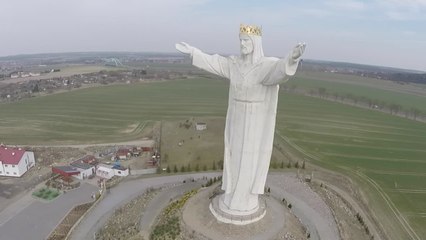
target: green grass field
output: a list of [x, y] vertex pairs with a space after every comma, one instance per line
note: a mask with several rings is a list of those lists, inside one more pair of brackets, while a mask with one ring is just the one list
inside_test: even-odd
[[[426, 235], [426, 173], [426, 124], [378, 112], [311, 97], [281, 92], [277, 118], [277, 138], [300, 150], [316, 164], [349, 175], [362, 186], [369, 201], [369, 205], [389, 233], [397, 239], [421, 238]], [[103, 142], [117, 142], [135, 139], [143, 134], [143, 125], [149, 120], [161, 120], [170, 124], [164, 127], [170, 130], [180, 122], [190, 118], [203, 119], [224, 118], [226, 111], [228, 84], [220, 80], [191, 79], [179, 81], [161, 82], [146, 84], [107, 86], [80, 90], [30, 99], [10, 104], [0, 105], [0, 141], [9, 144], [53, 144]], [[172, 167], [182, 156], [171, 156], [180, 153], [171, 147], [168, 162]], [[169, 136], [174, 142], [196, 136], [193, 132], [179, 138], [171, 132]], [[392, 97], [395, 101], [399, 100], [401, 92], [381, 90]], [[413, 98], [407, 104], [422, 105]], [[199, 157], [190, 155], [191, 159]], [[198, 142], [194, 147], [201, 146]]]
[[293, 85], [297, 88], [309, 90], [318, 90], [319, 87], [324, 88], [330, 96], [337, 93], [341, 96], [347, 96], [348, 94], [360, 98], [364, 97], [379, 102], [383, 102], [388, 105], [393, 104], [397, 104], [401, 105], [403, 109], [408, 110], [416, 108], [426, 114], [426, 86], [420, 86], [417, 84], [401, 84], [393, 82], [349, 75], [325, 73], [301, 72], [297, 74], [296, 78], [290, 81], [287, 85]]

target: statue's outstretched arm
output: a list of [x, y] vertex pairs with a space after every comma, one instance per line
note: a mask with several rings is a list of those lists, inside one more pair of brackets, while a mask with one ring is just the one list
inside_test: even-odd
[[295, 74], [300, 61], [306, 47], [306, 43], [298, 43], [293, 49], [286, 58], [282, 59], [278, 59], [271, 65], [271, 69], [266, 76], [262, 83], [266, 85], [271, 85], [280, 84], [285, 82], [289, 80], [289, 78]]
[[304, 52], [306, 47], [306, 43], [298, 43], [293, 49], [291, 55], [289, 56], [291, 56], [289, 60], [294, 62], [295, 63], [299, 61]]
[[193, 53], [193, 52], [195, 48], [184, 42], [179, 42], [181, 43], [176, 43], [175, 46], [178, 51], [185, 54], [191, 55], [191, 58]]
[[190, 55], [192, 59], [192, 64], [197, 67], [207, 71], [225, 78], [230, 78], [230, 71], [229, 66], [228, 59], [219, 55], [215, 54], [212, 55], [204, 53], [200, 50], [184, 42], [175, 44], [175, 46], [178, 51], [182, 53]]

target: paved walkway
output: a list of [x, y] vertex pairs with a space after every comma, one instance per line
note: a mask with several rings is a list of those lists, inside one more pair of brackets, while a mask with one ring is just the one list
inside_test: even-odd
[[110, 190], [110, 193], [107, 194], [102, 201], [93, 208], [74, 230], [70, 239], [74, 240], [93, 239], [94, 234], [104, 225], [115, 210], [138, 196], [151, 187], [159, 187], [174, 183], [181, 183], [189, 178], [200, 179], [204, 177], [204, 176], [209, 178], [221, 175], [221, 173], [195, 173], [197, 174], [177, 175], [136, 179], [120, 183], [120, 184]]
[[278, 174], [273, 173], [268, 176], [267, 186], [271, 188], [271, 195], [279, 199], [285, 198], [287, 202], [292, 204], [292, 211], [302, 222], [307, 227], [311, 234], [311, 239], [316, 239], [339, 240], [340, 238], [337, 226], [331, 211], [324, 201], [303, 182], [296, 178], [294, 173]]
[[73, 190], [61, 195], [55, 199], [49, 202], [40, 201], [32, 198], [30, 193], [26, 195], [15, 204], [12, 205], [0, 213], [0, 239], [11, 240], [20, 240], [24, 239], [39, 240], [45, 239], [58, 224], [74, 206], [84, 203], [92, 201], [91, 196], [92, 192], [97, 191], [98, 188], [86, 183], [82, 183], [78, 189]]

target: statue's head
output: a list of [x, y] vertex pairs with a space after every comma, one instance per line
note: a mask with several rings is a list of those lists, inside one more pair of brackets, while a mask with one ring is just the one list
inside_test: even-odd
[[260, 58], [264, 56], [263, 51], [261, 39], [261, 28], [258, 27], [253, 25], [247, 25], [241, 24], [240, 27], [240, 47], [241, 55], [251, 56], [253, 61], [253, 63], [257, 62]]

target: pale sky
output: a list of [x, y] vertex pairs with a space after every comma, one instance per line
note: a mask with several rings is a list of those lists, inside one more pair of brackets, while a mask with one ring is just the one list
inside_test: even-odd
[[263, 30], [263, 42], [265, 54], [269, 56], [285, 56], [297, 42], [306, 42], [307, 46], [304, 58], [311, 59], [349, 62], [421, 70], [426, 71], [426, 0], [301, 0], [297, 1], [281, 0], [150, 0], [0, 0], [0, 56], [36, 53], [99, 51], [175, 52], [174, 43], [184, 41], [209, 53], [239, 54], [238, 36], [240, 23], [261, 25]]

